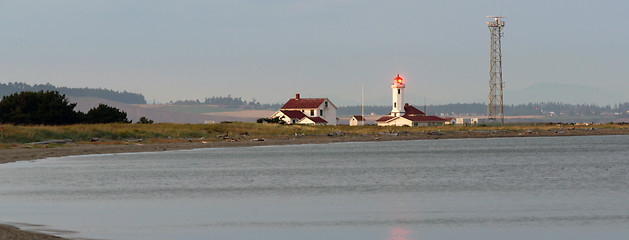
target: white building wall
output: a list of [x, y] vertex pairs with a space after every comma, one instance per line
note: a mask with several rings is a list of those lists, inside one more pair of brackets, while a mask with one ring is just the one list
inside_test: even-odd
[[356, 121], [353, 117], [351, 120], [350, 118], [349, 125], [352, 126], [358, 126], [358, 121]]
[[412, 126], [412, 121], [409, 120], [405, 118], [403, 118], [399, 117], [401, 118], [396, 118], [386, 123], [378, 124], [380, 126]]
[[358, 126], [359, 123], [358, 122], [356, 119], [352, 117], [349, 122], [349, 125], [352, 126]]
[[[318, 116], [322, 118], [328, 122], [328, 125], [336, 125], [338, 124], [337, 115], [337, 110], [335, 106], [328, 100], [325, 101], [328, 103], [328, 107], [325, 106], [325, 102], [320, 105], [317, 110], [316, 116]], [[323, 110], [323, 116], [319, 116], [320, 110]]]
[[301, 119], [298, 123], [300, 124], [313, 125], [326, 125], [328, 124], [320, 123], [316, 123], [311, 120], [307, 118], [305, 118]]
[[315, 123], [310, 120], [311, 119], [306, 118], [301, 119], [298, 123], [301, 124], [306, 124], [308, 125], [313, 124]]
[[413, 126], [413, 122], [407, 119], [403, 118], [400, 118], [396, 120], [396, 126]]
[[360, 126], [365, 125], [365, 121], [359, 121], [355, 118], [353, 116], [350, 120], [350, 126]]

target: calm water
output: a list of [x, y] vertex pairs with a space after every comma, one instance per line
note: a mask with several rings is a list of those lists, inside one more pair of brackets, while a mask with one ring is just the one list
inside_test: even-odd
[[406, 141], [213, 149], [151, 153], [96, 155], [58, 158], [0, 165], [0, 221], [42, 224], [48, 228], [76, 231], [62, 235], [72, 238], [117, 239], [296, 239], [313, 240], [336, 239], [389, 240], [463, 239], [626, 239], [629, 234], [629, 136], [591, 136], [583, 137], [479, 139]]

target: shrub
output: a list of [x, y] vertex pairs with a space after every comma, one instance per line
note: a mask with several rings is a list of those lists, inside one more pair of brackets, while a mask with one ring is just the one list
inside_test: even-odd
[[286, 124], [286, 122], [279, 117], [275, 117], [273, 118], [261, 118], [257, 119], [256, 123], [262, 123], [266, 122], [269, 123], [273, 123]]
[[154, 122], [154, 121], [149, 119], [144, 116], [142, 116], [137, 123], [140, 124], [153, 124]]

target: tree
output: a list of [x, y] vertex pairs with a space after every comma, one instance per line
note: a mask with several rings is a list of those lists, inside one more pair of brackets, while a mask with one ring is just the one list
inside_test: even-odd
[[52, 125], [74, 124], [79, 122], [80, 114], [74, 111], [77, 103], [70, 103], [68, 99], [63, 95], [56, 91], [27, 92], [15, 93], [8, 96], [4, 96], [0, 102], [0, 122], [7, 123], [29, 125], [37, 124]]
[[154, 122], [154, 121], [149, 119], [144, 116], [142, 116], [137, 123], [140, 124], [153, 124]]
[[88, 112], [85, 116], [86, 123], [132, 123], [127, 118], [127, 113], [124, 112], [117, 108], [113, 107], [103, 104], [99, 104], [99, 106], [91, 109]]

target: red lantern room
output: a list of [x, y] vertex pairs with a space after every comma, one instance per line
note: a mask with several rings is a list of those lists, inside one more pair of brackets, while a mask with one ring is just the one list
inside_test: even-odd
[[403, 78], [399, 76], [401, 75], [398, 74], [397, 75], [394, 79], [394, 82], [398, 84], [403, 84]]

